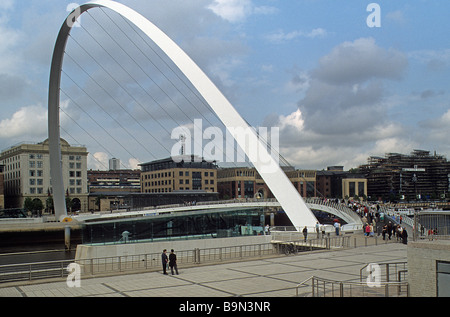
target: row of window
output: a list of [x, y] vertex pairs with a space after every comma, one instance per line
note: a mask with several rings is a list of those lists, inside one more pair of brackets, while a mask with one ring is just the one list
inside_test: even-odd
[[[44, 194], [44, 189], [41, 187], [30, 187], [30, 194]], [[69, 193], [72, 194], [82, 194], [82, 188], [75, 188], [71, 187], [70, 189], [69, 187]]]
[[[163, 193], [172, 192], [172, 188], [168, 187], [168, 188], [147, 189], [143, 192], [148, 193]], [[207, 191], [209, 190], [214, 192], [215, 190], [215, 188], [213, 187], [209, 188], [207, 187], [203, 189]], [[179, 190], [189, 190], [192, 188], [186, 187], [180, 187]]]
[[[144, 182], [144, 187], [146, 187], [153, 186], [151, 187], [157, 186], [172, 185], [172, 180], [168, 179], [170, 180], [153, 181], [149, 182]], [[179, 179], [179, 184], [190, 184], [190, 179]], [[211, 184], [212, 186], [215, 182], [214, 179], [209, 179], [211, 180], [205, 179], [204, 182], [205, 185]]]
[[[163, 178], [172, 177], [172, 173], [173, 172], [168, 171], [170, 172], [162, 172], [158, 173], [146, 174], [141, 177], [144, 179], [152, 179]], [[186, 176], [190, 176], [190, 171], [179, 171], [177, 175], [181, 177]], [[214, 172], [205, 172], [203, 173], [205, 177], [214, 177]], [[201, 172], [192, 172], [192, 176], [201, 177]], [[174, 174], [173, 176], [175, 176], [175, 172]]]

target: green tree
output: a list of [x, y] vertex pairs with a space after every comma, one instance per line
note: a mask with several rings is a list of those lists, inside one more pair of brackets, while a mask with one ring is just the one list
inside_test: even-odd
[[32, 212], [33, 208], [33, 200], [29, 197], [27, 197], [24, 202], [24, 207], [22, 207], [26, 210], [24, 211], [31, 212]]

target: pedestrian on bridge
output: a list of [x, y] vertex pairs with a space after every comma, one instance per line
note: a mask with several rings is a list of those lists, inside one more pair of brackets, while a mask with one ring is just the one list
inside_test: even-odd
[[307, 237], [308, 231], [307, 226], [305, 226], [302, 232], [303, 232], [304, 239], [305, 243], [307, 241]]
[[167, 271], [168, 257], [166, 253], [168, 252], [166, 251], [168, 250], [164, 249], [162, 254], [161, 257], [163, 269], [163, 274], [166, 275], [167, 275]]
[[403, 244], [407, 244], [407, 238], [408, 236], [407, 231], [405, 227], [403, 227], [402, 230], [402, 242]]
[[171, 270], [172, 275], [174, 275], [174, 268], [177, 275], [178, 275], [177, 263], [177, 259], [176, 254], [175, 254], [173, 249], [171, 249], [171, 252], [169, 256], [169, 266]]

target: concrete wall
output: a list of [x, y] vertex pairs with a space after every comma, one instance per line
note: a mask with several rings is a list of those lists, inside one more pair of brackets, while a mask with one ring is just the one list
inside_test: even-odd
[[415, 297], [437, 297], [437, 275], [436, 268], [437, 266], [436, 261], [446, 261], [450, 262], [450, 240], [436, 240], [434, 241], [425, 241], [409, 242], [407, 254], [408, 262], [408, 280], [410, 287], [410, 296]]
[[154, 253], [162, 253], [163, 249], [179, 251], [186, 250], [193, 250], [196, 248], [202, 249], [234, 246], [270, 243], [271, 239], [270, 235], [265, 236], [234, 237], [226, 238], [205, 239], [191, 240], [167, 241], [159, 242], [135, 243], [108, 245], [98, 245], [94, 246], [90, 245], [78, 245], [76, 252], [76, 260], [83, 259], [123, 256], [147, 254]]

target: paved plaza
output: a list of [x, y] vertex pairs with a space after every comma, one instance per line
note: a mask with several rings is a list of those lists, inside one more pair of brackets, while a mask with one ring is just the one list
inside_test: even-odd
[[[407, 261], [407, 246], [400, 243], [382, 244], [372, 246], [332, 251], [322, 251], [306, 252], [290, 256], [281, 255], [277, 257], [222, 264], [209, 265], [185, 268], [179, 267], [179, 275], [164, 275], [160, 272], [153, 272], [119, 275], [107, 277], [86, 278], [81, 280], [81, 287], [69, 288], [65, 280], [56, 282], [35, 282], [31, 284], [0, 286], [0, 297], [194, 297], [290, 297], [295, 296], [297, 284], [313, 276], [340, 281], [359, 281], [361, 268], [370, 263], [399, 262]], [[303, 292], [311, 291], [306, 286]]]

